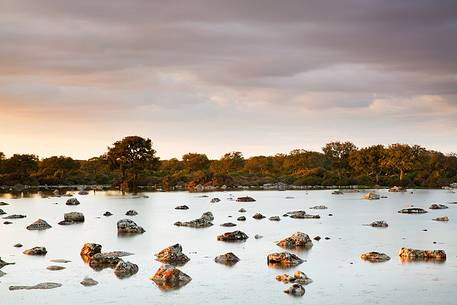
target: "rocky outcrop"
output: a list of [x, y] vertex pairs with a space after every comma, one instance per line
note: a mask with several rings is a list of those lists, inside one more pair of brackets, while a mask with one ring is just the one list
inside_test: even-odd
[[51, 228], [51, 227], [46, 221], [42, 219], [39, 219], [25, 228], [28, 230], [45, 230]]
[[390, 257], [387, 255], [383, 253], [377, 252], [369, 252], [361, 255], [361, 259], [364, 260], [372, 262], [384, 262], [390, 260]]
[[179, 244], [175, 244], [160, 251], [159, 253], [155, 254], [156, 258], [157, 261], [174, 265], [179, 265], [177, 266], [183, 265], [190, 260], [188, 256], [185, 255], [182, 251], [182, 246]]
[[191, 277], [181, 271], [177, 268], [171, 265], [163, 264], [150, 279], [153, 280], [160, 289], [165, 290], [177, 289], [184, 286], [189, 283], [192, 279]]
[[435, 221], [440, 221], [445, 222], [449, 221], [449, 220], [448, 216], [441, 216], [443, 217], [439, 217], [432, 219]]
[[43, 256], [47, 254], [47, 251], [45, 247], [33, 247], [33, 248], [23, 251], [23, 254], [27, 255], [36, 256]]
[[370, 222], [369, 226], [374, 227], [384, 228], [388, 227], [388, 223], [384, 221], [375, 221], [371, 223]]
[[446, 209], [449, 207], [443, 204], [433, 204], [428, 208], [431, 209], [435, 210], [440, 209]]
[[49, 282], [44, 282], [46, 283], [41, 283], [31, 286], [10, 286], [9, 289], [10, 291], [19, 290], [28, 290], [37, 289], [42, 290], [58, 288], [62, 286], [63, 285], [59, 283]]
[[137, 273], [139, 269], [137, 265], [133, 263], [126, 261], [121, 260], [115, 265], [114, 270], [114, 274], [119, 278], [127, 278]]
[[125, 215], [128, 216], [134, 216], [138, 215], [138, 212], [134, 210], [131, 210], [127, 211]]
[[427, 213], [427, 211], [421, 208], [413, 207], [407, 207], [409, 208], [405, 208], [398, 211], [398, 213], [409, 214], [420, 214]]
[[5, 219], [19, 219], [26, 218], [26, 215], [15, 214], [11, 214], [13, 215], [10, 215], [2, 218]]
[[268, 218], [270, 219], [268, 220], [273, 221], [280, 221], [280, 217], [278, 216], [272, 216]]
[[408, 248], [401, 248], [399, 252], [400, 259], [401, 258], [405, 260], [437, 260], [439, 261], [446, 260], [446, 254], [444, 250], [420, 250]]
[[237, 230], [238, 231], [228, 232], [227, 232], [221, 235], [217, 236], [217, 240], [222, 241], [230, 242], [243, 241], [248, 239], [248, 237], [244, 232]]
[[79, 205], [80, 203], [77, 198], [70, 198], [66, 201], [66, 205]]
[[197, 228], [203, 228], [208, 227], [213, 225], [212, 220], [214, 220], [214, 215], [210, 212], [205, 212], [200, 218], [190, 221], [185, 222], [181, 222], [179, 221], [174, 223], [175, 226], [181, 226]]
[[301, 232], [297, 232], [292, 235], [278, 242], [277, 245], [284, 248], [288, 249], [299, 248], [310, 248], [314, 245], [313, 244], [310, 238], [307, 234]]
[[290, 218], [299, 219], [320, 219], [320, 215], [314, 215], [308, 214], [304, 211], [290, 211], [292, 212], [288, 212], [283, 216], [289, 216]]
[[190, 208], [186, 205], [183, 205], [175, 207], [176, 210], [187, 210]]
[[282, 252], [280, 253], [273, 253], [268, 255], [267, 258], [267, 262], [269, 265], [281, 267], [291, 267], [296, 266], [304, 262], [303, 260], [296, 255], [288, 252]]
[[366, 194], [362, 197], [362, 199], [371, 200], [376, 200], [380, 199], [380, 195], [377, 194], [373, 192], [370, 192]]
[[216, 263], [224, 264], [230, 266], [234, 265], [235, 264], [241, 260], [234, 254], [235, 253], [229, 252], [218, 256], [214, 259]]
[[99, 283], [95, 280], [91, 278], [87, 277], [83, 279], [80, 283], [82, 285], [86, 287], [94, 286], [98, 284]]
[[248, 196], [242, 196], [244, 197], [239, 197], [235, 200], [238, 202], [253, 202], [257, 201], [253, 198]]
[[265, 216], [260, 213], [257, 213], [253, 215], [252, 218], [260, 220], [259, 219], [267, 218]]
[[117, 222], [117, 228], [118, 234], [122, 235], [125, 234], [141, 234], [145, 232], [145, 230], [140, 226], [139, 226], [133, 221], [129, 219], [122, 219]]
[[61, 225], [69, 225], [79, 223], [83, 223], [85, 220], [83, 213], [77, 212], [70, 212], [64, 214], [64, 220], [59, 222], [58, 224]]

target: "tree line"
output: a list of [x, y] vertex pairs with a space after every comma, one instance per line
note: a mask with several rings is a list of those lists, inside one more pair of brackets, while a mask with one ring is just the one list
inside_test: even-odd
[[418, 145], [392, 144], [387, 146], [377, 145], [359, 148], [350, 142], [332, 142], [325, 145], [320, 152], [296, 149], [286, 154], [278, 154], [271, 156], [255, 156], [245, 159], [241, 152], [230, 152], [223, 155], [220, 159], [212, 160], [202, 153], [187, 153], [180, 159], [159, 160], [152, 146], [151, 140], [136, 136], [130, 136], [114, 143], [103, 155], [86, 160], [77, 160], [63, 156], [54, 156], [42, 159], [32, 154], [15, 154], [8, 158], [0, 151], [0, 185], [92, 185], [96, 184], [109, 185], [125, 190], [132, 190], [139, 186], [154, 186], [165, 190], [182, 189], [194, 190], [197, 185], [217, 187], [260, 186], [270, 183], [282, 183], [299, 186], [344, 186], [353, 185], [376, 186], [440, 187], [457, 182], [457, 155], [428, 150]]

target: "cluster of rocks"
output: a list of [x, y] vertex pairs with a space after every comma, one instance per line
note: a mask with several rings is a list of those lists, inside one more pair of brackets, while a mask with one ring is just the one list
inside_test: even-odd
[[64, 214], [64, 220], [59, 222], [58, 224], [61, 225], [69, 225], [73, 224], [82, 223], [85, 221], [85, 217], [84, 217], [83, 213], [77, 212], [70, 212]]
[[287, 275], [289, 274], [284, 274], [276, 276], [276, 280], [282, 282], [286, 284], [292, 283], [292, 285], [286, 289], [283, 292], [294, 296], [303, 296], [305, 292], [305, 290], [303, 286], [307, 285], [313, 282], [311, 278], [310, 278], [304, 273], [300, 271], [296, 271], [293, 276]]
[[140, 226], [139, 226], [133, 221], [129, 219], [122, 219], [117, 222], [117, 230], [119, 235], [142, 234], [146, 231]]
[[182, 252], [182, 247], [179, 243], [174, 245], [170, 246], [160, 251], [159, 253], [155, 254], [156, 258], [156, 260], [160, 262], [179, 266], [183, 265], [189, 261], [189, 257]]
[[96, 270], [102, 270], [106, 268], [112, 268], [115, 275], [119, 278], [124, 278], [132, 276], [138, 272], [138, 267], [136, 264], [126, 261], [122, 260], [121, 257], [131, 255], [131, 253], [120, 251], [101, 253], [102, 246], [98, 244], [92, 243], [85, 243], [82, 248], [80, 254], [84, 262], [88, 263], [90, 267]]
[[179, 221], [174, 223], [175, 226], [181, 226], [197, 228], [203, 228], [208, 227], [213, 225], [212, 221], [214, 220], [214, 215], [210, 212], [204, 212], [201, 217], [191, 221], [183, 222]]
[[399, 252], [399, 255], [401, 259], [414, 261], [415, 260], [433, 260], [442, 261], [446, 260], [446, 254], [444, 250], [422, 250], [407, 248], [401, 248]]
[[283, 248], [289, 249], [300, 248], [310, 248], [314, 245], [313, 244], [310, 238], [307, 234], [301, 232], [297, 232], [292, 235], [278, 242], [277, 241], [277, 245]]

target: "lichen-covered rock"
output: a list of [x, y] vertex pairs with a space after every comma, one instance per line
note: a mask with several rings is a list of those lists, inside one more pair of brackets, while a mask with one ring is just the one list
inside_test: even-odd
[[379, 227], [384, 228], [388, 227], [388, 223], [384, 221], [375, 221], [371, 223], [370, 222], [369, 226], [374, 227]]
[[183, 205], [175, 207], [176, 210], [187, 210], [190, 208], [186, 205]]
[[252, 218], [256, 219], [260, 219], [267, 218], [265, 216], [260, 213], [257, 213], [253, 215]]
[[145, 232], [145, 230], [140, 226], [139, 226], [133, 221], [129, 219], [122, 219], [117, 222], [117, 228], [118, 234], [141, 234]]
[[305, 290], [303, 286], [297, 283], [293, 283], [292, 286], [284, 290], [284, 292], [293, 296], [300, 297], [298, 296], [302, 296], [305, 294]]
[[137, 273], [139, 269], [137, 265], [133, 263], [126, 261], [121, 260], [115, 265], [114, 270], [114, 274], [119, 278], [126, 278], [131, 276]]
[[94, 286], [98, 284], [99, 283], [95, 280], [91, 278], [87, 277], [83, 279], [80, 283], [82, 285], [86, 287]]
[[384, 253], [376, 252], [369, 252], [361, 255], [361, 259], [364, 260], [372, 262], [384, 262], [390, 260], [390, 257]]
[[222, 241], [234, 242], [235, 241], [243, 241], [247, 239], [248, 239], [248, 237], [244, 232], [237, 230], [238, 231], [228, 232], [227, 232], [221, 235], [217, 236], [217, 240]]
[[51, 227], [46, 221], [42, 219], [39, 219], [25, 228], [28, 230], [45, 230], [51, 228]]
[[431, 209], [435, 210], [440, 209], [446, 209], [449, 207], [443, 204], [433, 204], [428, 208]]
[[278, 216], [272, 216], [268, 218], [270, 219], [268, 220], [273, 221], [280, 221], [280, 217]]
[[421, 208], [415, 207], [407, 207], [409, 208], [404, 208], [398, 211], [398, 213], [409, 214], [422, 214], [427, 213], [427, 211]]
[[279, 253], [273, 253], [268, 255], [267, 258], [267, 263], [270, 265], [282, 267], [291, 267], [296, 266], [304, 262], [303, 260], [296, 255], [288, 252], [281, 252]]
[[45, 247], [33, 247], [33, 248], [23, 251], [23, 254], [27, 255], [36, 256], [43, 256], [47, 254], [47, 251]]
[[446, 254], [444, 250], [420, 250], [408, 248], [401, 248], [399, 252], [399, 255], [401, 259], [408, 260], [446, 260]]
[[70, 198], [66, 201], [66, 205], [79, 205], [80, 203], [77, 198]]
[[182, 251], [182, 247], [179, 243], [174, 245], [170, 246], [160, 251], [159, 253], [155, 254], [156, 258], [157, 261], [174, 265], [183, 265], [190, 260], [188, 256], [185, 255]]
[[138, 215], [138, 212], [134, 210], [131, 210], [127, 211], [125, 215], [128, 216], [134, 216]]
[[37, 289], [41, 290], [52, 289], [57, 288], [62, 286], [62, 284], [58, 283], [50, 282], [46, 282], [44, 283], [40, 283], [36, 285], [30, 286], [10, 286], [9, 289], [10, 291], [19, 290], [28, 290]]
[[441, 221], [445, 222], [449, 221], [449, 220], [448, 216], [441, 216], [443, 217], [439, 217], [432, 219], [435, 221]]
[[19, 219], [26, 218], [26, 215], [14, 214], [11, 215], [3, 217], [3, 219]]
[[70, 212], [64, 214], [64, 220], [59, 222], [58, 224], [61, 225], [69, 225], [77, 223], [81, 223], [85, 221], [85, 217], [84, 217], [83, 213], [77, 212]]
[[257, 201], [253, 198], [248, 196], [242, 196], [244, 197], [239, 197], [235, 200], [238, 202], [253, 202]]
[[235, 264], [241, 260], [234, 254], [235, 253], [229, 252], [224, 254], [223, 254], [216, 257], [215, 260], [216, 263], [224, 264], [230, 266], [234, 265]]
[[219, 226], [226, 227], [232, 227], [236, 226], [236, 224], [229, 222], [225, 223], [224, 223]]
[[194, 220], [185, 222], [181, 222], [179, 221], [174, 223], [175, 226], [181, 226], [197, 228], [203, 228], [208, 227], [213, 225], [212, 220], [214, 220], [214, 215], [210, 212], [205, 212], [201, 217]]
[[371, 200], [376, 200], [380, 199], [380, 195], [377, 194], [373, 192], [370, 192], [366, 194], [362, 197], [362, 199]]
[[292, 235], [278, 242], [277, 245], [284, 248], [291, 249], [299, 247], [302, 248], [309, 248], [313, 246], [313, 244], [310, 238], [307, 234], [301, 232], [297, 232]]
[[164, 290], [177, 289], [189, 283], [192, 279], [191, 277], [181, 271], [177, 268], [171, 265], [165, 264], [161, 266], [151, 278], [155, 282], [159, 288]]

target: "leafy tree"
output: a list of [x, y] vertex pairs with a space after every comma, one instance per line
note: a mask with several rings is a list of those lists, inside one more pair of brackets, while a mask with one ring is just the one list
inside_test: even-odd
[[183, 155], [182, 159], [183, 161], [184, 169], [188, 171], [188, 172], [199, 171], [203, 171], [208, 170], [209, 166], [210, 166], [210, 162], [206, 154], [193, 153], [189, 153], [184, 155]]
[[352, 168], [357, 172], [362, 173], [367, 176], [374, 176], [376, 184], [379, 184], [379, 178], [382, 172], [383, 168], [383, 163], [386, 155], [384, 145], [375, 145], [368, 147], [352, 151], [349, 156], [349, 163]]
[[12, 157], [3, 161], [4, 164], [3, 169], [4, 173], [8, 174], [10, 178], [16, 183], [27, 183], [31, 182], [31, 175], [37, 170], [38, 162], [38, 156], [31, 154], [14, 154]]
[[112, 147], [108, 147], [108, 151], [106, 155], [107, 160], [109, 161], [112, 169], [119, 169], [121, 173], [121, 190], [124, 191], [129, 187], [135, 188], [137, 184], [137, 180], [139, 173], [145, 169], [158, 167], [158, 158], [154, 157], [156, 152], [152, 147], [152, 143], [150, 139], [145, 139], [138, 136], [128, 136], [119, 141], [115, 142]]
[[383, 162], [384, 167], [391, 167], [395, 169], [399, 172], [399, 181], [404, 181], [405, 173], [410, 170], [413, 170], [423, 155], [425, 151], [425, 149], [418, 145], [410, 146], [406, 144], [390, 144], [386, 151], [386, 157]]
[[337, 171], [338, 178], [340, 182], [343, 174], [350, 169], [349, 162], [349, 155], [358, 148], [351, 142], [332, 142], [325, 145], [322, 149], [325, 155], [331, 162], [333, 168]]

